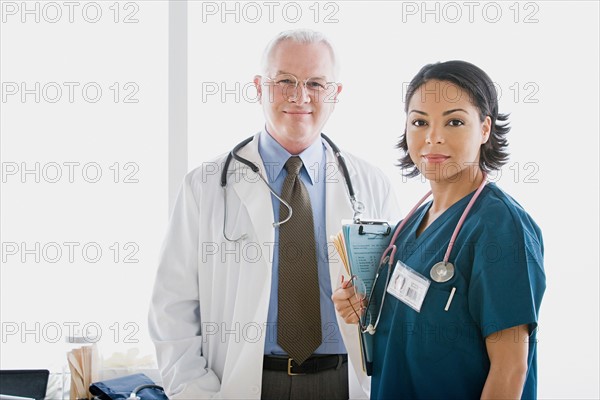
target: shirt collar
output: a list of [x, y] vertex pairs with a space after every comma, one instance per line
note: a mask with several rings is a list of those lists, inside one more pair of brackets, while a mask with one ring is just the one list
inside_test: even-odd
[[[287, 161], [292, 155], [284, 148], [267, 132], [265, 128], [259, 135], [258, 151], [265, 165], [268, 178], [270, 182], [274, 182], [278, 177]], [[305, 169], [310, 180], [310, 183], [314, 185], [315, 174], [309, 172], [308, 168], [322, 163], [324, 146], [320, 135], [311, 145], [298, 155], [301, 159], [303, 163], [303, 169]]]

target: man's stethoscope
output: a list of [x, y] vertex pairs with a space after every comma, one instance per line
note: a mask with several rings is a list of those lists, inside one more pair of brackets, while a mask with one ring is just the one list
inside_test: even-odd
[[[277, 227], [286, 222], [291, 218], [293, 210], [289, 204], [280, 197], [260, 172], [260, 168], [254, 163], [242, 157], [237, 154], [239, 150], [253, 140], [254, 136], [244, 140], [234, 147], [227, 157], [221, 175], [220, 184], [224, 192], [224, 207], [223, 234], [226, 240], [233, 242], [237, 242], [245, 239], [248, 235], [242, 234], [238, 239], [230, 239], [226, 233], [227, 211], [227, 175], [230, 162], [234, 159], [250, 168], [265, 183], [272, 195], [276, 197], [289, 211], [287, 218], [278, 222], [273, 222], [273, 227]], [[320, 136], [329, 144], [333, 151], [344, 176], [350, 201], [354, 212], [354, 220], [358, 221], [359, 215], [363, 213], [365, 208], [364, 204], [356, 199], [355, 193], [349, 175], [346, 163], [340, 149], [324, 133]]]
[[[487, 174], [483, 171], [483, 178], [481, 183], [462, 214], [456, 226], [452, 235], [445, 254], [443, 260], [435, 264], [431, 267], [430, 274], [431, 279], [436, 282], [441, 283], [447, 282], [454, 276], [455, 270], [454, 265], [448, 261], [457, 236], [463, 224], [471, 209], [487, 182]], [[395, 244], [397, 238], [402, 229], [416, 211], [433, 192], [429, 191], [411, 210], [398, 226], [395, 231], [389, 245], [382, 255], [368, 299], [364, 317], [368, 317], [368, 311], [375, 289], [377, 282], [383, 267], [387, 264], [387, 274], [385, 286], [389, 284], [391, 270], [397, 248]], [[370, 315], [368, 323], [360, 321], [361, 329], [362, 333], [374, 334], [378, 325], [386, 296], [386, 290], [384, 288], [379, 307], [378, 315], [374, 324], [370, 321]], [[453, 289], [451, 296], [455, 293]]]

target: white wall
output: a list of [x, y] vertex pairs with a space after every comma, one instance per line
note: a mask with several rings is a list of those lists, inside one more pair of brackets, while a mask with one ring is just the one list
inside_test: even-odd
[[[1, 1], [0, 79], [2, 83], [0, 127], [2, 173], [1, 216], [2, 266], [0, 272], [2, 333], [0, 368], [47, 368], [59, 372], [66, 363], [65, 351], [70, 347], [64, 339], [70, 334], [96, 340], [105, 356], [137, 346], [143, 354], [153, 354], [146, 327], [148, 302], [159, 250], [167, 220], [167, 64], [168, 4], [164, 2], [54, 2], [21, 2]], [[23, 89], [33, 91], [22, 98]], [[35, 172], [22, 175], [25, 168]]]

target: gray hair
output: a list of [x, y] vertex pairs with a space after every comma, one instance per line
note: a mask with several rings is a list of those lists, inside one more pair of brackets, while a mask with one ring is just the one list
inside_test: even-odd
[[333, 79], [337, 79], [339, 75], [339, 67], [334, 47], [327, 37], [323, 33], [307, 29], [295, 29], [281, 32], [269, 42], [263, 53], [261, 64], [262, 73], [266, 73], [269, 66], [269, 61], [272, 54], [276, 47], [282, 42], [286, 40], [290, 40], [297, 43], [307, 44], [322, 43], [326, 45], [329, 48], [333, 65], [333, 71], [334, 75]]

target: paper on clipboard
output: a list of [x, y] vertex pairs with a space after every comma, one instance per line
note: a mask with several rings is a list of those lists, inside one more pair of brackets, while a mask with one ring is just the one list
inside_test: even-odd
[[[391, 238], [392, 226], [385, 221], [364, 221], [355, 223], [351, 220], [344, 220], [342, 224], [342, 230], [333, 239], [334, 244], [344, 264], [347, 274], [359, 277], [365, 284], [367, 299], [371, 292], [375, 275], [381, 256], [389, 244]], [[373, 355], [373, 336], [367, 333], [360, 333], [363, 369], [367, 374], [371, 375]], [[377, 305], [373, 302], [372, 306], [376, 309]]]

